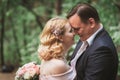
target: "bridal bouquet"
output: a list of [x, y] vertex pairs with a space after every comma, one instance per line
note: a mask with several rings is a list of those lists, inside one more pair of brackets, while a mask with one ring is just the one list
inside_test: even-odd
[[29, 63], [28, 63], [19, 68], [17, 72], [16, 73], [15, 80], [39, 80], [40, 69], [40, 65], [35, 64], [37, 63], [31, 62]]

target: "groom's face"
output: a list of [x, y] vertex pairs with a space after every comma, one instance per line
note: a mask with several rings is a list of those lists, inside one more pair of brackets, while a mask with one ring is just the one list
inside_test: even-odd
[[90, 34], [88, 34], [90, 30], [90, 24], [88, 23], [89, 24], [82, 22], [82, 21], [80, 17], [76, 14], [75, 14], [69, 18], [69, 22], [72, 28], [74, 29], [75, 33], [75, 34], [79, 35], [81, 39], [85, 37], [88, 37], [86, 36]]

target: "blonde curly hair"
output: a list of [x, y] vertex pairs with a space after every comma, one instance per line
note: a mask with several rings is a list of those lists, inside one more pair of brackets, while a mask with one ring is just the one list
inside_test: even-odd
[[39, 55], [41, 59], [45, 60], [49, 60], [53, 58], [62, 58], [64, 54], [63, 55], [64, 48], [62, 42], [62, 37], [64, 34], [66, 30], [65, 29], [65, 24], [67, 23], [67, 19], [62, 19], [64, 18], [56, 17], [58, 18], [53, 18], [48, 21], [45, 26], [40, 36], [40, 41], [41, 43], [38, 49]]

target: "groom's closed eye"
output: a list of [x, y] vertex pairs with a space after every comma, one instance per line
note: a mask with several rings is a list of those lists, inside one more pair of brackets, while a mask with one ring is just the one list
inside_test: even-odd
[[72, 27], [69, 32], [74, 32], [74, 29]]

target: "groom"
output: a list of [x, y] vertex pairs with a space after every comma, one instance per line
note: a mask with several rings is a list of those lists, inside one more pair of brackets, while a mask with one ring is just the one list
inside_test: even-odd
[[[71, 26], [74, 30], [77, 35], [79, 35], [80, 39], [78, 42], [73, 54], [71, 58], [71, 67], [72, 65], [75, 69], [75, 71], [74, 71], [76, 75], [75, 80], [116, 80], [117, 71], [118, 67], [118, 58], [116, 49], [112, 40], [108, 33], [104, 28], [100, 21], [98, 14], [95, 8], [88, 4], [82, 3], [83, 4], [79, 4], [74, 7], [73, 8], [67, 16], [68, 19]], [[80, 49], [83, 42], [86, 42], [87, 44], [87, 48], [82, 53]]]

